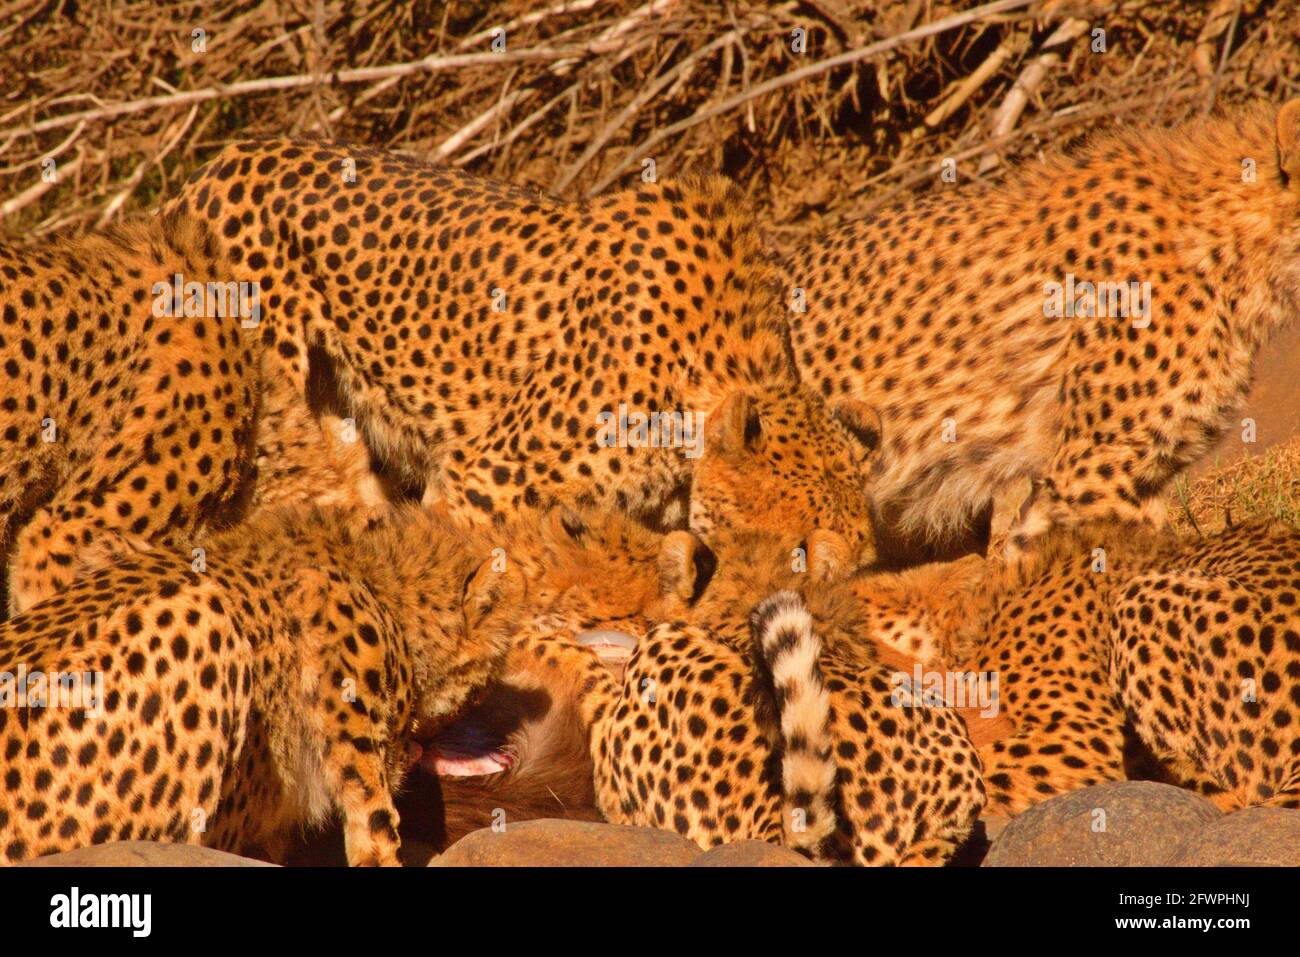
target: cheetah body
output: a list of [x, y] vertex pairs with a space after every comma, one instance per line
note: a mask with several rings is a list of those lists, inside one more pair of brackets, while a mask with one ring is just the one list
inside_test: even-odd
[[1227, 809], [1257, 804], [1296, 806], [1300, 737], [1300, 533], [1282, 526], [1248, 525], [1191, 543], [1143, 533], [1131, 526], [1103, 524], [1047, 537], [1041, 553], [1021, 568], [1002, 568], [978, 559], [859, 579], [853, 588], [865, 632], [907, 654], [924, 647], [930, 667], [997, 676], [999, 709], [1011, 726], [979, 747], [991, 811], [1012, 815], [1057, 794], [1124, 777], [1136, 770], [1133, 735], [1156, 758], [1159, 776], [1199, 788]]
[[482, 559], [463, 531], [419, 510], [404, 510], [380, 528], [360, 531], [334, 510], [270, 510], [236, 529], [208, 540], [201, 560], [160, 547], [94, 572], [0, 627], [0, 672], [100, 674], [103, 691], [98, 702], [35, 702], [0, 710], [0, 748], [6, 767], [0, 789], [0, 853], [9, 862], [107, 840], [142, 839], [193, 843], [277, 857], [296, 828], [319, 823], [333, 813], [341, 814], [350, 864], [395, 864], [398, 841], [392, 797], [406, 769], [404, 736], [413, 720], [438, 720], [454, 712], [499, 666], [506, 647], [505, 631], [490, 624], [490, 599], [514, 579], [493, 574], [474, 605], [461, 608], [462, 588]]
[[1000, 186], [951, 186], [817, 236], [789, 254], [786, 283], [805, 291], [806, 308], [790, 313], [796, 358], [805, 380], [829, 400], [852, 395], [880, 410], [884, 438], [872, 489], [893, 547], [910, 556], [960, 541], [984, 509], [993, 506], [994, 533], [1016, 554], [1051, 527], [1108, 519], [1163, 523], [1163, 492], [1173, 476], [1207, 450], [1245, 399], [1255, 355], [1273, 331], [1300, 314], [1300, 100], [1278, 110], [1261, 107], [1164, 131], [1141, 130], [1099, 137], [1077, 152], [1029, 165]]
[[[869, 451], [856, 436], [872, 433], [872, 412], [852, 401], [838, 405], [836, 418], [797, 379], [776, 278], [734, 191], [719, 179], [647, 186], [583, 204], [565, 204], [528, 191], [369, 149], [273, 140], [230, 146], [192, 179], [165, 211], [206, 220], [230, 270], [259, 283], [267, 315], [261, 342], [280, 367], [276, 377], [302, 390], [316, 365], [328, 364], [342, 396], [344, 414], [355, 419], [373, 454], [411, 491], [447, 504], [454, 516], [477, 523], [556, 502], [616, 508], [667, 528], [689, 524], [706, 534], [741, 506], [820, 519], [861, 542], [870, 523], [859, 469]], [[704, 456], [655, 437], [638, 448], [619, 447], [607, 427], [623, 413], [697, 413], [711, 423]]]

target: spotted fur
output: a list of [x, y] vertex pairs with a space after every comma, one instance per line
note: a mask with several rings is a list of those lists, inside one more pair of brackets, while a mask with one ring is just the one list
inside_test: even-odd
[[[805, 289], [807, 309], [791, 314], [794, 349], [801, 374], [829, 401], [851, 396], [881, 410], [884, 439], [872, 487], [892, 548], [906, 552], [956, 538], [992, 503], [995, 530], [1014, 557], [1050, 528], [1107, 519], [1163, 524], [1163, 493], [1175, 474], [1198, 458], [1231, 423], [1250, 386], [1253, 360], [1271, 333], [1300, 314], [1300, 99], [1279, 109], [1260, 106], [1166, 130], [1133, 130], [1095, 138], [1081, 149], [1013, 171], [1002, 185], [944, 187], [810, 239], [787, 257], [787, 285]], [[1150, 283], [1149, 325], [1136, 324], [1108, 307], [1098, 317], [1047, 315], [1046, 283], [1065, 284], [1072, 274], [1077, 282]]]
[[356, 532], [349, 517], [322, 510], [273, 510], [208, 542], [202, 564], [167, 549], [148, 551], [90, 574], [0, 627], [0, 672], [99, 673], [104, 677], [101, 707], [0, 707], [0, 752], [5, 757], [0, 793], [0, 860], [11, 862], [108, 840], [140, 839], [190, 843], [279, 858], [295, 830], [341, 815], [349, 864], [396, 865], [399, 842], [393, 796], [407, 770], [405, 737], [414, 722], [444, 720], [493, 675], [507, 649], [507, 631], [492, 609], [517, 603], [518, 573], [497, 574], [482, 557], [483, 546], [442, 518], [412, 507], [375, 528]]
[[868, 635], [903, 647], [936, 649], [929, 666], [998, 675], [999, 707], [1011, 728], [979, 747], [991, 809], [1013, 815], [1054, 795], [1127, 776], [1125, 724], [1162, 760], [1166, 775], [1204, 791], [1228, 810], [1249, 805], [1297, 806], [1300, 744], [1300, 532], [1283, 526], [1248, 525], [1197, 541], [1182, 542], [1123, 524], [1103, 524], [1049, 536], [1032, 562], [1011, 570], [977, 560], [861, 578], [852, 587]]
[[[738, 193], [719, 178], [647, 186], [577, 205], [394, 154], [344, 145], [274, 140], [232, 144], [193, 177], [165, 210], [209, 223], [227, 271], [259, 283], [270, 319], [261, 330], [261, 344], [277, 367], [270, 375], [300, 395], [322, 365], [337, 382], [343, 415], [355, 420], [373, 456], [410, 491], [446, 504], [457, 519], [483, 524], [556, 502], [619, 509], [663, 528], [689, 525], [706, 537], [723, 524], [817, 519], [870, 552], [870, 518], [862, 474], [877, 439], [875, 414], [852, 399], [830, 409], [797, 379], [779, 285]], [[602, 412], [617, 417], [621, 405], [632, 413], [679, 412], [707, 417], [703, 458], [678, 447], [621, 448], [602, 441]]]

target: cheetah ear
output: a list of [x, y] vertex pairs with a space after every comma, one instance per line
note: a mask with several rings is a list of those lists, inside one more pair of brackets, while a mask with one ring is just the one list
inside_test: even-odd
[[839, 534], [829, 530], [817, 529], [809, 534], [806, 542], [808, 571], [814, 581], [834, 581], [846, 575], [853, 569], [852, 551], [847, 541]]
[[712, 551], [692, 533], [687, 531], [674, 531], [665, 536], [661, 544], [658, 565], [662, 595], [675, 597], [689, 604], [697, 600], [704, 591], [716, 570], [716, 558]]
[[1300, 189], [1300, 97], [1291, 100], [1282, 106], [1278, 113], [1276, 123], [1278, 156], [1279, 166], [1288, 182], [1295, 188]]
[[828, 406], [831, 416], [845, 426], [852, 436], [870, 452], [875, 452], [880, 448], [882, 433], [882, 421], [878, 411], [867, 403], [854, 399], [842, 399]]
[[755, 452], [762, 448], [764, 440], [763, 422], [754, 398], [745, 392], [733, 392], [707, 418], [705, 428], [706, 450], [714, 450], [729, 458], [738, 458], [746, 454]]
[[524, 600], [527, 593], [527, 582], [521, 570], [511, 561], [501, 567], [499, 558], [495, 556], [484, 561], [466, 582], [462, 602], [467, 633], [472, 635], [484, 627], [494, 612], [517, 608]]

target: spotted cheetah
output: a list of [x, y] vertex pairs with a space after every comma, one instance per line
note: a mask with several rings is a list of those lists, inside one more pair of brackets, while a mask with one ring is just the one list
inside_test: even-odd
[[[554, 501], [615, 506], [652, 522], [709, 531], [733, 520], [761, 524], [816, 516], [870, 552], [871, 522], [862, 474], [878, 440], [878, 418], [855, 400], [826, 405], [798, 382], [774, 279], [735, 193], [720, 180], [647, 188], [575, 207], [382, 152], [280, 142], [232, 146], [193, 178], [156, 221], [34, 253], [0, 248], [0, 358], [13, 390], [0, 411], [0, 543], [8, 554], [10, 610], [21, 611], [114, 556], [234, 523], [262, 504], [384, 505], [389, 497], [371, 470], [388, 473], [395, 496], [420, 493], [468, 520], [500, 519]], [[157, 314], [172, 284], [239, 284], [257, 292], [253, 316], [212, 315], [212, 302], [191, 316]], [[653, 435], [636, 417], [661, 412]]]
[[1171, 559], [1124, 584], [1112, 614], [1108, 667], [1111, 685], [1139, 735], [1165, 762], [1175, 776], [1199, 788], [1226, 812], [1253, 805], [1300, 808], [1300, 534], [1293, 528], [1275, 525], [1246, 527], [1180, 548]]
[[[862, 864], [937, 863], [946, 859], [966, 835], [985, 800], [977, 756], [959, 716], [945, 708], [906, 708], [885, 664], [841, 659], [821, 652], [821, 639], [796, 594], [780, 591], [749, 616], [758, 596], [772, 595], [773, 587], [831, 578], [842, 571], [850, 547], [832, 533], [816, 532], [803, 543], [746, 532], [720, 542], [710, 580], [680, 618], [663, 620], [641, 638], [620, 680], [549, 615], [537, 620], [537, 606], [515, 616], [520, 630], [507, 670], [528, 670], [557, 700], [575, 702], [593, 761], [596, 804], [610, 822], [671, 828], [704, 846], [750, 838], [785, 844], [819, 859]], [[688, 533], [679, 533], [676, 550], [666, 553], [665, 564], [698, 569]]]
[[1050, 527], [1111, 518], [1160, 525], [1164, 519], [1163, 492], [1173, 476], [1203, 453], [1231, 421], [1250, 384], [1253, 358], [1272, 332], [1300, 313], [1300, 99], [1277, 109], [1263, 105], [1167, 130], [1133, 130], [1096, 138], [1080, 151], [1029, 165], [1001, 184], [946, 187], [817, 236], [788, 254], [786, 280], [804, 300], [791, 314], [793, 344], [801, 374], [829, 401], [854, 396], [881, 411], [884, 439], [872, 486], [889, 552], [959, 554], [952, 544], [992, 502], [994, 536], [1013, 560]]
[[[724, 522], [819, 521], [869, 550], [870, 516], [861, 473], [878, 441], [878, 417], [853, 398], [827, 406], [797, 379], [778, 283], [737, 191], [720, 178], [644, 186], [587, 203], [566, 204], [526, 190], [372, 149], [275, 139], [231, 145], [191, 178], [163, 212], [207, 222], [226, 269], [257, 282], [265, 305], [260, 342], [279, 367], [272, 377], [300, 394], [317, 367], [328, 363], [346, 417], [354, 419], [373, 455], [411, 492], [446, 504], [457, 518], [478, 523], [555, 502], [619, 508], [663, 528], [689, 526], [706, 537]], [[646, 433], [637, 415], [687, 416], [659, 419], [656, 435]], [[681, 447], [703, 416], [703, 448]]]
[[299, 503], [382, 508], [385, 500], [364, 447], [325, 403], [324, 387], [316, 382], [306, 397], [287, 395], [283, 382], [264, 376], [258, 341], [238, 316], [188, 316], [160, 306], [159, 291], [180, 276], [201, 286], [226, 282], [230, 274], [215, 260], [203, 227], [169, 217], [156, 224], [136, 223], [36, 251], [0, 245], [0, 356], [8, 386], [0, 407], [0, 555], [5, 558], [6, 609], [19, 612], [115, 557], [162, 543], [182, 544], [233, 524], [260, 507]]
[[[199, 559], [160, 547], [90, 573], [0, 628], [0, 693], [10, 696], [0, 711], [0, 859], [10, 862], [108, 840], [142, 839], [193, 843], [279, 859], [295, 829], [341, 814], [348, 864], [396, 865], [399, 841], [392, 797], [407, 768], [406, 738], [415, 722], [444, 720], [492, 676], [506, 652], [510, 629], [493, 609], [517, 604], [524, 584], [519, 571], [494, 569], [483, 544], [443, 517], [412, 506], [360, 533], [334, 509], [269, 509], [228, 533], [210, 539]], [[53, 678], [40, 699], [21, 675], [100, 675], [97, 693], [88, 677], [79, 698], [53, 700]]]
[[0, 406], [0, 556], [7, 557], [8, 606], [17, 612], [69, 583], [79, 567], [97, 564], [97, 557], [138, 549], [168, 536], [187, 537], [235, 508], [252, 466], [257, 389], [255, 355], [239, 324], [207, 319], [181, 320], [153, 316], [150, 288], [155, 279], [180, 273], [204, 282], [222, 272], [193, 229], [158, 230], [138, 225], [32, 252], [0, 245], [0, 351], [6, 384]]
[[1122, 523], [1100, 524], [1048, 536], [1032, 560], [1011, 569], [975, 558], [887, 575], [863, 575], [851, 585], [865, 634], [922, 658], [928, 668], [998, 676], [998, 706], [1013, 727], [979, 749], [991, 809], [1013, 815], [1053, 795], [1126, 776], [1126, 722], [1174, 779], [1200, 789], [1227, 810], [1255, 804], [1300, 806], [1300, 531], [1282, 526], [1245, 525], [1199, 541], [1184, 542]]

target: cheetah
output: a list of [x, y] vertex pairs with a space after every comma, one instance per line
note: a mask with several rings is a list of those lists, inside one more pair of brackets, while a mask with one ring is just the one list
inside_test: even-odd
[[1249, 526], [1183, 547], [1167, 561], [1126, 583], [1112, 613], [1108, 668], [1112, 687], [1142, 740], [1162, 758], [1176, 778], [1191, 783], [1227, 812], [1254, 805], [1300, 808], [1300, 534], [1293, 528], [1277, 524]]
[[[784, 844], [819, 860], [867, 865], [941, 863], [965, 838], [985, 801], [978, 758], [959, 716], [945, 708], [905, 707], [883, 663], [846, 660], [822, 652], [820, 635], [796, 594], [771, 587], [832, 578], [843, 570], [852, 549], [835, 534], [818, 530], [801, 543], [743, 531], [717, 549], [709, 582], [678, 619], [664, 618], [640, 639], [618, 680], [570, 629], [556, 630], [557, 621], [532, 607], [516, 616], [519, 633], [507, 668], [528, 671], [559, 700], [575, 702], [593, 765], [596, 804], [611, 822], [670, 828], [705, 847], [748, 838]], [[706, 547], [683, 531], [664, 561], [689, 570], [702, 564], [686, 556]]]
[[259, 341], [286, 390], [300, 395], [322, 365], [336, 382], [343, 416], [355, 421], [372, 456], [408, 494], [446, 504], [455, 518], [483, 524], [552, 503], [619, 509], [663, 529], [689, 527], [706, 538], [725, 523], [819, 522], [871, 552], [871, 515], [863, 477], [880, 439], [876, 412], [852, 397], [828, 405], [798, 380], [775, 267], [766, 259], [739, 192], [720, 177], [650, 185], [584, 203], [563, 203], [530, 191], [373, 149], [285, 139], [230, 145], [187, 182], [163, 213], [206, 223], [226, 269], [257, 282], [265, 309]]
[[1047, 536], [1039, 553], [1018, 568], [974, 558], [884, 575], [861, 575], [851, 586], [866, 633], [939, 669], [998, 676], [998, 704], [1012, 728], [979, 748], [991, 810], [1012, 816], [1056, 794], [1127, 777], [1126, 727], [1157, 757], [1167, 778], [1202, 791], [1226, 811], [1254, 804], [1295, 807], [1300, 798], [1300, 531], [1280, 525], [1247, 525], [1189, 543], [1123, 523], [1101, 523]]
[[152, 281], [178, 273], [206, 282], [222, 272], [191, 229], [157, 230], [138, 224], [31, 252], [0, 244], [0, 348], [6, 385], [0, 405], [0, 555], [7, 558], [7, 605], [19, 611], [69, 583], [79, 567], [97, 564], [97, 557], [138, 550], [169, 536], [185, 538], [237, 508], [255, 457], [256, 362], [250, 342], [236, 323], [200, 318], [189, 320], [153, 316]]
[[993, 548], [1014, 561], [1050, 528], [1110, 518], [1160, 526], [1166, 517], [1162, 494], [1175, 474], [1198, 458], [1231, 421], [1250, 385], [1253, 359], [1273, 332], [1300, 313], [1300, 99], [1276, 109], [1262, 105], [1166, 130], [1137, 130], [1096, 137], [1082, 150], [1028, 165], [1002, 184], [949, 187], [820, 234], [787, 255], [787, 285], [803, 290], [804, 309], [791, 312], [792, 338], [800, 374], [828, 401], [856, 397], [880, 411], [884, 438], [871, 483], [886, 553], [938, 557], [959, 555], [981, 514], [992, 512]]
[[[407, 740], [418, 723], [444, 721], [492, 677], [505, 657], [511, 629], [493, 609], [516, 605], [524, 583], [518, 571], [495, 572], [485, 546], [440, 514], [411, 505], [361, 531], [336, 509], [269, 509], [208, 542], [201, 561], [174, 549], [156, 547], [90, 573], [0, 628], [0, 694], [9, 698], [0, 710], [0, 859], [11, 863], [88, 844], [130, 839], [193, 843], [280, 860], [294, 831], [337, 813], [343, 818], [346, 855], [350, 865], [396, 865], [399, 842], [393, 796], [407, 770]], [[55, 701], [54, 675], [101, 676], [97, 694]], [[22, 676], [39, 672], [47, 676], [39, 700]]]
[[173, 217], [154, 224], [136, 223], [31, 252], [0, 244], [0, 353], [8, 389], [0, 405], [0, 556], [5, 560], [6, 609], [14, 615], [66, 586], [79, 574], [155, 544], [181, 544], [233, 525], [258, 508], [297, 503], [382, 508], [386, 500], [366, 452], [312, 390], [307, 399], [286, 396], [283, 383], [264, 376], [257, 336], [244, 327], [241, 316], [186, 315], [163, 304], [158, 295], [179, 276], [199, 285], [227, 282], [229, 272], [214, 259], [203, 229]]
[[[0, 412], [0, 545], [7, 555], [9, 611], [19, 612], [118, 555], [234, 524], [261, 506], [304, 503], [381, 508], [410, 494], [447, 502], [460, 519], [498, 520], [555, 501], [615, 506], [653, 522], [709, 531], [732, 521], [776, 524], [792, 515], [819, 518], [871, 552], [871, 515], [862, 477], [878, 443], [878, 417], [855, 399], [827, 406], [798, 381], [773, 276], [735, 193], [722, 180], [652, 187], [572, 208], [504, 186], [375, 151], [277, 142], [233, 146], [197, 174], [156, 220], [34, 253], [0, 248], [0, 355], [13, 390]], [[254, 316], [157, 314], [172, 282], [257, 290]], [[346, 159], [357, 167], [351, 180], [334, 174]], [[654, 434], [635, 418], [660, 413]]]

